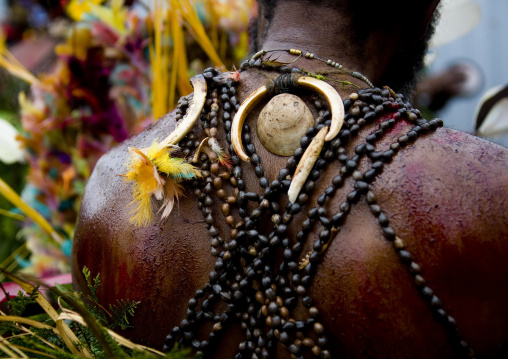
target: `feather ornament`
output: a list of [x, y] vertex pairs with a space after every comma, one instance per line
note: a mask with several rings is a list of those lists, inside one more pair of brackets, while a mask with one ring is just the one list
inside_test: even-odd
[[298, 58], [290, 62], [284, 62], [278, 61], [278, 60], [280, 56], [276, 56], [275, 59], [273, 55], [270, 55], [266, 58], [268, 59], [263, 59], [262, 62], [265, 66], [276, 68], [288, 65], [292, 63], [297, 62], [295, 61], [301, 57], [301, 55], [297, 57]]
[[233, 168], [232, 167], [232, 162], [231, 158], [222, 148], [219, 144], [217, 140], [218, 139], [211, 137], [208, 141], [208, 143], [212, 151], [217, 155], [217, 159], [219, 163], [229, 169]]
[[163, 201], [159, 211], [162, 211], [162, 218], [166, 218], [171, 213], [175, 202], [182, 193], [181, 181], [192, 179], [201, 176], [200, 171], [192, 165], [181, 158], [171, 157], [171, 153], [177, 149], [177, 146], [166, 147], [162, 146], [155, 140], [150, 147], [145, 149], [140, 149], [133, 147], [129, 148], [130, 158], [128, 166], [129, 170], [125, 175], [122, 175], [127, 182], [133, 181], [133, 200], [130, 205], [134, 206], [131, 212], [132, 216], [129, 221], [133, 224], [139, 227], [143, 227], [153, 221], [153, 213], [151, 200], [152, 196], [157, 200]]

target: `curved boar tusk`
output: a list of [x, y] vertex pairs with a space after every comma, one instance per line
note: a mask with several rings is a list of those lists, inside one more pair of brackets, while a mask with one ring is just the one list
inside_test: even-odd
[[[318, 92], [326, 98], [330, 105], [332, 115], [330, 129], [324, 141], [329, 141], [337, 136], [344, 122], [344, 108], [342, 99], [336, 90], [332, 86], [325, 82], [312, 77], [302, 76], [297, 79], [298, 84], [305, 88], [309, 88]], [[264, 86], [259, 88], [244, 101], [240, 107], [233, 120], [231, 132], [231, 140], [234, 151], [243, 161], [249, 161], [249, 157], [245, 152], [241, 139], [243, 124], [248, 113], [258, 102], [266, 96], [268, 87]]]
[[202, 151], [203, 150], [203, 146], [206, 146], [210, 137], [206, 137], [206, 138], [202, 140], [200, 144], [196, 150], [196, 151], [191, 162], [192, 163], [197, 163], [199, 159], [199, 155]]
[[324, 145], [326, 136], [329, 132], [328, 127], [324, 126], [318, 133], [311, 142], [300, 160], [290, 185], [288, 192], [289, 202], [294, 203], [295, 202], [312, 169]]
[[179, 142], [185, 137], [195, 124], [200, 115], [206, 101], [207, 89], [206, 81], [203, 75], [199, 74], [190, 79], [194, 89], [194, 95], [190, 105], [184, 117], [177, 125], [173, 132], [162, 141], [161, 146], [166, 147], [177, 144]]
[[331, 125], [328, 133], [324, 141], [329, 141], [335, 138], [338, 134], [344, 122], [344, 107], [342, 99], [338, 93], [332, 86], [325, 82], [312, 77], [303, 76], [298, 78], [298, 84], [303, 87], [310, 88], [325, 96], [330, 106], [331, 114]]
[[263, 86], [248, 96], [248, 97], [242, 104], [235, 115], [232, 123], [231, 132], [231, 142], [235, 153], [239, 156], [241, 160], [246, 161], [250, 161], [249, 157], [245, 152], [241, 139], [241, 135], [244, 121], [249, 111], [262, 99], [266, 96], [267, 92], [267, 86]]

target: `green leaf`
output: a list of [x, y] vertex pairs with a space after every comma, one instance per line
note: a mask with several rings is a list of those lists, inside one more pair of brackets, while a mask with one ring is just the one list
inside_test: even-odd
[[110, 310], [112, 313], [112, 321], [108, 328], [113, 329], [119, 326], [123, 330], [129, 328], [129, 316], [132, 317], [134, 316], [134, 311], [137, 306], [140, 302], [134, 301], [128, 300], [130, 299], [125, 300], [121, 299], [123, 300], [118, 300], [116, 305], [110, 305]]
[[36, 286], [32, 292], [25, 293], [19, 290], [17, 296], [11, 299], [7, 304], [8, 310], [11, 315], [18, 316], [22, 316], [23, 312], [24, 312], [28, 305], [36, 303], [36, 298], [38, 294], [38, 290], [39, 286]]

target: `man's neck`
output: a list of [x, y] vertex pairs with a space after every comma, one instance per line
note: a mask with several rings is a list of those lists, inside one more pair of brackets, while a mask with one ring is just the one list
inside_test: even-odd
[[[269, 24], [260, 16], [258, 37], [260, 44], [260, 49], [264, 50], [287, 49], [293, 48], [311, 52], [323, 59], [331, 59], [354, 71], [361, 72], [375, 84], [381, 77], [389, 59], [393, 56], [395, 50], [393, 45], [377, 43], [375, 34], [366, 39], [360, 47], [356, 42], [352, 33], [352, 19], [342, 11], [334, 7], [328, 7], [321, 5], [317, 5], [312, 2], [292, 1], [277, 4]], [[307, 71], [316, 71], [326, 68], [326, 64], [318, 61], [309, 62], [305, 64]], [[284, 61], [289, 57], [284, 56], [280, 59]]]

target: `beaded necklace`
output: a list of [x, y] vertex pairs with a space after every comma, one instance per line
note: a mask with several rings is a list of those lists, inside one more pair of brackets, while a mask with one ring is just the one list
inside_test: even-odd
[[249, 65], [251, 66], [260, 67], [267, 64], [262, 59], [266, 54], [274, 52], [286, 52], [292, 55], [296, 55], [298, 57], [291, 63], [295, 62], [303, 56], [308, 59], [314, 59], [324, 63], [338, 70], [343, 73], [348, 74], [355, 78], [359, 79], [369, 86], [370, 88], [374, 88], [374, 86], [368, 78], [359, 72], [346, 69], [344, 66], [337, 62], [330, 59], [326, 60], [317, 56], [313, 53], [309, 51], [305, 52], [299, 49], [278, 49], [274, 50], [261, 50], [254, 54], [249, 62], [244, 62], [245, 66]]
[[[177, 341], [206, 355], [211, 355], [212, 346], [228, 321], [240, 321], [246, 339], [240, 343], [235, 359], [246, 358], [269, 358], [275, 355], [276, 342], [280, 342], [296, 359], [309, 355], [315, 358], [332, 358], [327, 345], [326, 328], [320, 323], [320, 314], [308, 292], [313, 276], [329, 244], [345, 222], [353, 205], [365, 200], [378, 222], [384, 238], [391, 243], [401, 262], [408, 270], [420, 295], [429, 306], [436, 318], [446, 329], [452, 344], [461, 356], [473, 358], [474, 353], [465, 340], [460, 336], [455, 319], [446, 311], [440, 299], [426, 283], [420, 267], [391, 226], [387, 216], [379, 205], [371, 185], [398, 152], [421, 136], [432, 132], [443, 123], [438, 119], [428, 121], [401, 96], [388, 89], [374, 88], [363, 75], [351, 75], [367, 83], [372, 88], [359, 90], [343, 102], [346, 113], [344, 126], [333, 140], [325, 144], [306, 182], [294, 203], [290, 202], [282, 209], [278, 200], [286, 195], [298, 162], [316, 134], [325, 126], [330, 126], [330, 113], [319, 98], [315, 98], [314, 104], [319, 114], [314, 127], [308, 128], [293, 156], [289, 158], [276, 179], [271, 182], [265, 177], [262, 161], [251, 140], [250, 126], [243, 124], [242, 139], [258, 180], [259, 191], [246, 188], [240, 158], [235, 154], [231, 140], [232, 119], [240, 106], [237, 100], [236, 81], [209, 67], [203, 74], [209, 89], [200, 119], [205, 135], [215, 139], [221, 123], [225, 132], [233, 170], [219, 164], [213, 154], [200, 153], [197, 159], [203, 177], [192, 180], [191, 185], [206, 223], [211, 240], [211, 254], [216, 257], [215, 267], [209, 274], [209, 282], [189, 299], [186, 317], [166, 338], [165, 350], [170, 350]], [[390, 128], [404, 118], [414, 125], [407, 133], [401, 136], [385, 152], [376, 151], [376, 145]], [[313, 205], [309, 203], [309, 198], [325, 169], [336, 160], [341, 164], [339, 172]], [[330, 213], [324, 206], [346, 182], [348, 178], [354, 179], [354, 186], [340, 205], [338, 213]], [[374, 131], [355, 147], [353, 156], [347, 156], [345, 146], [357, 137], [360, 130], [381, 117], [385, 118]], [[219, 233], [211, 207], [217, 197], [221, 202], [221, 210], [230, 233]], [[201, 142], [193, 131], [178, 143], [186, 157], [198, 148]], [[294, 216], [306, 210], [307, 216], [296, 235], [296, 243], [292, 244], [288, 237], [288, 228]], [[267, 52], [260, 52], [242, 66], [242, 71], [252, 66], [273, 72], [273, 68], [264, 64], [262, 58]], [[318, 239], [306, 255], [301, 252], [311, 230], [320, 226]], [[192, 99], [192, 94], [180, 100], [176, 112], [177, 119], [182, 118]], [[305, 320], [297, 320], [291, 315], [299, 301], [307, 309], [308, 315]], [[197, 333], [204, 322], [212, 322], [213, 326], [206, 338], [197, 338]], [[260, 221], [268, 217], [272, 221], [272, 229], [267, 233], [260, 231]], [[371, 165], [363, 172], [358, 169], [359, 162], [366, 157]], [[218, 312], [213, 310], [218, 302], [225, 302], [226, 310]], [[301, 70], [281, 67], [276, 72], [297, 72]], [[337, 68], [341, 65], [305, 54]], [[230, 194], [224, 186], [225, 182], [231, 183]], [[282, 253], [282, 260], [276, 263], [276, 255]], [[301, 57], [299, 50], [287, 50]]]

